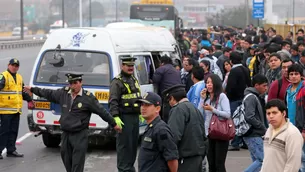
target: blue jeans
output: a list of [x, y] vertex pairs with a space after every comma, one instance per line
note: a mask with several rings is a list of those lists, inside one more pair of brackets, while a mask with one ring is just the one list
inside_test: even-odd
[[263, 147], [263, 139], [260, 137], [243, 137], [244, 140], [248, 147], [248, 149], [250, 152], [251, 157], [253, 162], [245, 171], [246, 172], [259, 172], [261, 169], [263, 161], [264, 156]]
[[305, 172], [305, 142], [302, 149], [301, 165], [301, 167], [299, 171], [300, 172]]
[[[233, 140], [231, 142], [231, 146], [235, 148], [240, 148], [240, 146], [242, 143], [242, 137], [236, 136], [235, 136]], [[236, 100], [238, 101], [234, 101], [230, 102], [231, 115], [232, 117], [234, 112], [237, 108], [237, 107], [241, 105], [242, 101], [243, 100]]]

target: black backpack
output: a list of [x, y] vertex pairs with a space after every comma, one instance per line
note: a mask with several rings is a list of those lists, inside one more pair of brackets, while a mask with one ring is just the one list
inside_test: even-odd
[[278, 80], [278, 85], [277, 98], [279, 98], [280, 90], [281, 92], [282, 82], [282, 78]]

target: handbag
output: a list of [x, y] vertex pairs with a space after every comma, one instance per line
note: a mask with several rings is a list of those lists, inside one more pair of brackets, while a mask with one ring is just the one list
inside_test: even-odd
[[[213, 113], [210, 123], [209, 129], [209, 133], [208, 137], [212, 139], [218, 140], [222, 140], [227, 141], [232, 140], [235, 136], [235, 127], [232, 119], [231, 118], [227, 119], [220, 119], [218, 116]], [[215, 108], [217, 109], [218, 102], [219, 100], [219, 96], [216, 101], [216, 106]]]

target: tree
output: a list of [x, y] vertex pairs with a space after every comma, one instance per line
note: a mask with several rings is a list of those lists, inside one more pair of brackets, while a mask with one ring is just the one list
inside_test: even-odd
[[247, 18], [246, 17], [248, 12], [249, 16], [249, 24], [253, 23], [256, 21], [257, 23], [257, 19], [253, 19], [252, 16], [252, 9], [250, 9], [247, 12], [247, 9], [245, 5], [241, 5], [239, 6], [234, 8], [223, 10], [219, 13], [216, 14], [209, 18], [209, 17], [206, 18], [208, 25], [212, 26], [217, 25], [222, 25], [238, 27], [244, 28], [246, 26], [246, 22]]
[[[99, 18], [104, 17], [104, 8], [102, 4], [100, 2], [94, 1], [94, 3], [93, 1], [91, 5], [92, 9], [91, 9], [92, 11], [92, 18]], [[87, 8], [88, 10], [86, 10], [89, 15], [89, 7]]]

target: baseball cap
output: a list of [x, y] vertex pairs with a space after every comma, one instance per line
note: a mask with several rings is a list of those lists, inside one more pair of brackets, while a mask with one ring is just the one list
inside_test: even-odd
[[14, 58], [10, 60], [9, 63], [10, 65], [17, 64], [19, 67], [20, 63], [19, 60], [18, 60]]
[[162, 102], [161, 97], [157, 94], [153, 92], [147, 92], [143, 97], [143, 99], [140, 99], [136, 101], [139, 102], [148, 104], [151, 104], [157, 106], [161, 106]]

